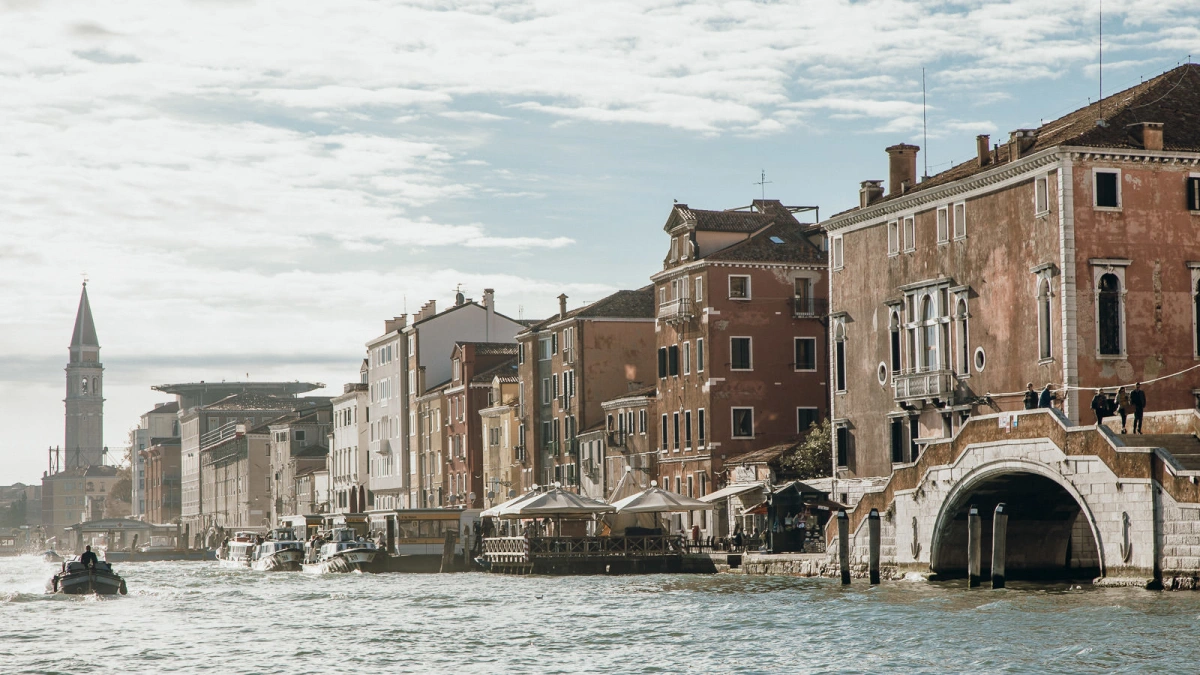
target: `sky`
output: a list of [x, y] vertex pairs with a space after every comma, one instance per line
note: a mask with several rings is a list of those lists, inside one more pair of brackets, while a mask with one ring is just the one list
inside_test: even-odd
[[976, 133], [1002, 140], [1014, 129], [1035, 126], [1200, 55], [1200, 16], [1191, 0], [1109, 0], [1103, 5], [1104, 66], [1098, 69], [1099, 3], [1095, 0], [1011, 0], [625, 1], [434, 0], [324, 3], [208, 1], [136, 3], [0, 0], [0, 423], [0, 484], [38, 481], [47, 463], [46, 447], [63, 444], [64, 368], [80, 287], [86, 275], [105, 368], [105, 441], [116, 459], [141, 414], [170, 397], [150, 389], [155, 384], [204, 380], [297, 380], [326, 383], [328, 395], [356, 377], [365, 342], [383, 332], [383, 319], [417, 311], [427, 299], [448, 307], [457, 287], [473, 299], [494, 287], [498, 310], [516, 318], [547, 317], [565, 292], [572, 307], [648, 283], [666, 252], [665, 222], [674, 200], [707, 209], [741, 208], [760, 195], [831, 214], [856, 204], [859, 181], [886, 177], [886, 146], [905, 141], [921, 146], [919, 169], [932, 175], [974, 155]]

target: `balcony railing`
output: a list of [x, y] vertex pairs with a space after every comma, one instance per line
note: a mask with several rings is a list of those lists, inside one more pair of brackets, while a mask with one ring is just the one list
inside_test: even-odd
[[829, 312], [829, 304], [827, 299], [810, 297], [794, 297], [792, 301], [794, 317], [813, 317], [818, 318], [827, 316]]
[[370, 452], [382, 455], [387, 455], [391, 453], [390, 440], [386, 439], [380, 439], [382, 440], [370, 441]]
[[925, 399], [939, 399], [948, 400], [953, 392], [954, 384], [954, 378], [953, 371], [944, 369], [927, 371], [894, 373], [892, 377], [893, 381], [894, 401], [903, 402]]
[[236, 435], [240, 425], [236, 420], [225, 424], [200, 436], [200, 449], [203, 450]]
[[694, 316], [694, 306], [691, 298], [678, 298], [659, 305], [658, 316], [659, 320], [665, 321], [668, 323], [680, 323], [690, 321]]
[[549, 441], [544, 443], [544, 452], [551, 455], [556, 455], [558, 452], [558, 445], [559, 445], [557, 441]]

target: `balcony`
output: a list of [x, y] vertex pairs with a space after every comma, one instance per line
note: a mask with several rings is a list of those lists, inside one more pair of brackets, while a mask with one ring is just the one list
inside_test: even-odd
[[370, 452], [382, 455], [388, 455], [391, 453], [390, 440], [386, 439], [381, 439], [383, 440], [370, 441]]
[[691, 299], [685, 297], [676, 299], [659, 305], [658, 314], [659, 320], [667, 322], [669, 324], [690, 322], [694, 317], [694, 306]]
[[799, 318], [822, 318], [827, 316], [829, 312], [829, 307], [828, 300], [823, 298], [803, 297], [793, 297], [792, 303], [793, 307], [793, 316]]
[[949, 402], [952, 396], [955, 381], [953, 371], [946, 369], [929, 371], [896, 373], [892, 374], [894, 399], [898, 403], [932, 399], [939, 399]]
[[557, 455], [559, 445], [557, 441], [549, 441], [544, 443], [544, 453], [551, 455]]

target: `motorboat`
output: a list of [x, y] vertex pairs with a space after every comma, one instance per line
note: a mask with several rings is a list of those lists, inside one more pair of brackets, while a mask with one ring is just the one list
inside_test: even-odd
[[269, 533], [266, 540], [258, 545], [252, 564], [253, 569], [260, 571], [299, 571], [305, 554], [304, 543], [296, 538], [294, 531], [290, 528], [277, 528]]
[[76, 558], [62, 563], [61, 571], [53, 576], [48, 585], [47, 590], [52, 593], [113, 595], [118, 593], [122, 595], [127, 593], [125, 580], [115, 572], [107, 561], [97, 560], [92, 567], [86, 566]]
[[64, 557], [62, 555], [51, 549], [43, 552], [42, 556], [44, 561], [54, 563], [60, 563], [64, 561]]
[[221, 568], [251, 568], [259, 542], [259, 536], [252, 532], [237, 532], [234, 537], [224, 543], [218, 553], [217, 558]]
[[351, 528], [335, 528], [332, 532], [329, 541], [321, 546], [316, 561], [302, 566], [304, 572], [317, 573], [343, 573], [363, 570], [364, 566], [372, 562], [379, 551], [374, 542], [362, 538]]

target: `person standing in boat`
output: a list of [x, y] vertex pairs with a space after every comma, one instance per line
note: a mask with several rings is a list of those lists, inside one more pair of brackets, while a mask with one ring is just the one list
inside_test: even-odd
[[92, 550], [91, 546], [87, 545], [85, 548], [85, 552], [80, 556], [80, 562], [87, 568], [94, 569], [98, 561], [98, 557]]

